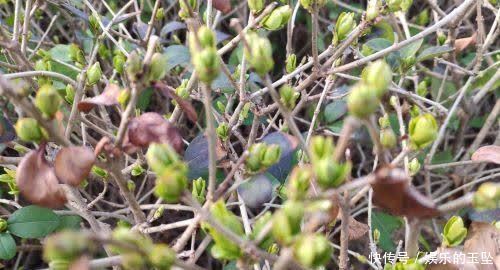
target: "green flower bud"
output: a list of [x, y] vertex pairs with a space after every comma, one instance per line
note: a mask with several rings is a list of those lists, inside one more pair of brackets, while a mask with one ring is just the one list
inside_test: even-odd
[[367, 86], [363, 83], [358, 83], [352, 87], [351, 91], [348, 97], [347, 102], [348, 109], [351, 114], [359, 118], [365, 118], [369, 116], [377, 110], [380, 102], [379, 98], [377, 96], [375, 91], [373, 91]]
[[113, 66], [117, 73], [119, 74], [123, 74], [124, 68], [126, 62], [126, 58], [124, 54], [120, 52], [116, 54], [115, 54], [113, 58]]
[[283, 105], [290, 110], [294, 108], [296, 104], [298, 97], [299, 99], [300, 93], [296, 92], [294, 88], [287, 84], [284, 84], [280, 89], [280, 100]]
[[214, 33], [211, 29], [204, 25], [199, 28], [197, 33], [201, 48], [214, 48], [216, 45], [216, 38]]
[[429, 113], [425, 113], [427, 114], [420, 115], [416, 117], [412, 118], [409, 124], [409, 130], [410, 142], [413, 147], [417, 149], [422, 149], [433, 143], [437, 136], [438, 132], [438, 125], [433, 115]]
[[410, 174], [412, 176], [416, 175], [419, 171], [421, 167], [421, 165], [417, 158], [413, 158], [409, 164], [409, 168]]
[[160, 21], [164, 19], [165, 17], [165, 11], [163, 7], [161, 9], [160, 7], [157, 11], [155, 18], [156, 21]]
[[142, 66], [142, 62], [141, 57], [137, 54], [136, 50], [129, 55], [125, 65], [125, 70], [129, 78], [133, 81], [137, 80], [137, 75], [142, 72], [143, 67]]
[[[215, 243], [211, 250], [212, 256], [217, 259], [233, 260], [238, 258], [242, 256], [242, 251], [239, 246], [229, 239], [223, 234], [218, 231], [207, 223], [202, 223], [202, 228], [209, 233], [212, 237]], [[210, 206], [210, 212], [214, 219], [220, 223], [226, 228], [230, 230], [237, 235], [242, 236], [244, 235], [243, 227], [240, 221], [236, 215], [227, 209], [225, 204], [223, 200], [219, 200]]]
[[83, 51], [81, 50], [79, 46], [73, 43], [69, 45], [69, 54], [70, 58], [72, 61], [81, 65], [84, 65], [85, 63], [85, 59]]
[[196, 11], [197, 5], [197, 1], [195, 0], [189, 0], [185, 1], [189, 4], [189, 7], [186, 5], [184, 0], [181, 0], [180, 2], [179, 0], [180, 10], [178, 15], [183, 19], [186, 19], [190, 17], [189, 10], [190, 9], [194, 11]]
[[265, 3], [265, 0], [247, 0], [248, 6], [251, 11], [251, 12], [255, 14], [260, 12], [264, 7]]
[[377, 96], [377, 97], [381, 98], [386, 92], [392, 81], [392, 71], [389, 65], [383, 60], [378, 60], [369, 64], [363, 69], [362, 74], [362, 79], [365, 84], [366, 85], [373, 89]]
[[419, 96], [424, 97], [428, 94], [428, 85], [426, 81], [424, 80], [419, 83], [417, 87], [416, 92]]
[[[269, 212], [267, 212], [264, 214], [255, 221], [252, 232], [250, 236], [251, 240], [256, 240], [259, 236], [265, 227], [272, 219], [272, 214]], [[259, 244], [259, 247], [265, 250], [270, 249], [273, 243], [272, 235], [268, 234], [262, 240]]]
[[246, 48], [244, 49], [247, 60], [248, 59], [249, 63], [260, 76], [264, 75], [274, 68], [274, 61], [272, 55], [272, 48], [271, 44], [267, 38], [261, 37], [254, 33], [250, 33], [246, 36], [250, 47], [250, 51]]
[[292, 242], [296, 235], [300, 233], [301, 229], [301, 223], [304, 213], [304, 207], [301, 202], [293, 201], [286, 201], [282, 209], [276, 211], [273, 217], [273, 223], [272, 234], [275, 239], [279, 242], [284, 244], [288, 244]]
[[136, 185], [134, 181], [130, 180], [128, 180], [127, 183], [127, 188], [130, 192], [134, 192], [136, 188]]
[[334, 42], [333, 42], [335, 45], [344, 40], [351, 32], [356, 26], [356, 23], [354, 19], [354, 13], [350, 12], [342, 12], [339, 16], [339, 17], [336, 23], [334, 35]]
[[132, 169], [131, 171], [131, 175], [134, 176], [138, 176], [142, 175], [145, 171], [145, 170], [140, 164], [136, 164]]
[[378, 121], [381, 129], [388, 128], [390, 127], [390, 123], [389, 116], [386, 114], [384, 114], [382, 118], [381, 116]]
[[188, 99], [189, 97], [189, 92], [187, 88], [188, 81], [187, 79], [183, 79], [181, 83], [175, 90], [176, 94], [180, 97], [184, 99]]
[[443, 236], [443, 244], [449, 247], [460, 245], [467, 235], [467, 228], [465, 228], [462, 218], [458, 216], [453, 216], [453, 217], [449, 219], [444, 228], [442, 236]]
[[182, 163], [181, 159], [175, 151], [171, 146], [167, 144], [163, 144], [153, 143], [149, 147], [147, 152], [145, 156], [148, 164], [152, 171], [158, 175], [162, 175], [167, 169], [173, 165], [178, 163]]
[[87, 84], [91, 86], [95, 84], [100, 81], [102, 75], [102, 71], [99, 62], [96, 62], [88, 69], [87, 74]]
[[369, 21], [371, 21], [378, 17], [382, 4], [380, 0], [369, 0], [367, 4], [366, 19]]
[[320, 186], [325, 189], [329, 188], [336, 187], [343, 183], [346, 178], [350, 175], [351, 169], [351, 165], [349, 162], [344, 164], [339, 164], [328, 158], [313, 161], [313, 171], [315, 172], [317, 181]]
[[401, 8], [402, 0], [386, 0], [386, 3], [388, 8], [390, 12], [395, 12], [401, 10]]
[[176, 259], [176, 257], [175, 253], [168, 245], [164, 244], [155, 244], [152, 249], [150, 253], [148, 253], [148, 256], [149, 260], [154, 267], [159, 270], [169, 270], [173, 264]]
[[334, 147], [333, 140], [331, 137], [321, 136], [314, 136], [311, 140], [309, 148], [310, 148], [312, 161], [313, 160], [327, 159], [332, 157], [334, 151]]
[[409, 57], [402, 59], [401, 58], [401, 63], [400, 68], [402, 72], [406, 72], [412, 68], [415, 65], [416, 61], [416, 57], [414, 56], [409, 56]]
[[206, 181], [202, 178], [200, 177], [192, 182], [192, 193], [193, 197], [197, 199], [200, 204], [202, 204], [205, 202], [206, 196]]
[[375, 244], [378, 244], [379, 243], [381, 234], [379, 230], [375, 228], [373, 231], [373, 240]]
[[92, 13], [91, 17], [90, 15], [89, 18], [89, 25], [91, 32], [95, 35], [99, 34], [100, 32], [100, 26], [99, 22], [100, 20], [100, 16], [96, 13]]
[[218, 136], [222, 141], [226, 141], [228, 140], [230, 135], [229, 132], [229, 127], [227, 123], [225, 122], [223, 122], [217, 127], [216, 132]]
[[74, 99], [76, 91], [75, 91], [74, 87], [70, 84], [68, 84], [65, 89], [65, 95], [64, 99], [70, 104], [73, 104]]
[[312, 176], [312, 172], [310, 167], [302, 167], [296, 166], [293, 170], [288, 181], [286, 192], [287, 198], [294, 200], [299, 200], [304, 199], [307, 194]]
[[52, 235], [46, 238], [44, 242], [43, 258], [48, 262], [60, 260], [71, 261], [77, 258], [87, 251], [94, 248], [92, 243], [85, 234], [80, 232], [71, 230], [67, 230]]
[[108, 172], [105, 170], [99, 167], [95, 166], [93, 166], [91, 170], [93, 174], [94, 174], [102, 178], [107, 179], [108, 177]]
[[275, 243], [272, 243], [268, 249], [267, 248], [268, 253], [273, 254], [278, 254], [279, 250], [279, 246]]
[[266, 148], [263, 159], [261, 161], [262, 165], [266, 167], [269, 167], [274, 164], [278, 161], [281, 155], [281, 150], [280, 146], [276, 144], [271, 144], [273, 145], [270, 145]]
[[35, 119], [31, 118], [22, 118], [17, 121], [15, 127], [16, 133], [19, 138], [24, 141], [30, 142], [34, 142], [39, 143], [39, 142], [48, 138], [48, 134], [38, 123]]
[[286, 72], [289, 73], [293, 73], [291, 72], [295, 71], [297, 63], [297, 58], [296, 54], [289, 54], [286, 60]]
[[402, 0], [401, 6], [401, 10], [404, 12], [407, 12], [410, 8], [413, 3], [413, 0]]
[[267, 17], [262, 20], [261, 24], [264, 28], [268, 30], [273, 31], [280, 29], [285, 25], [286, 25], [291, 16], [292, 12], [292, 10], [289, 5], [285, 5], [277, 8], [272, 11]]
[[209, 85], [219, 74], [220, 70], [220, 64], [219, 57], [215, 48], [205, 48], [200, 52], [193, 55], [193, 64], [197, 73], [199, 80]]
[[300, 0], [300, 3], [304, 9], [309, 10], [307, 11], [312, 12], [313, 10], [314, 5], [316, 5], [317, 8], [321, 8], [322, 7], [326, 4], [326, 0]]
[[98, 52], [98, 54], [101, 58], [106, 59], [110, 57], [111, 57], [111, 52], [104, 43], [99, 43]]
[[130, 98], [130, 91], [127, 89], [123, 89], [125, 90], [121, 90], [117, 98], [117, 100], [121, 107], [124, 108], [126, 107]]
[[264, 158], [265, 153], [267, 147], [265, 143], [257, 143], [250, 146], [249, 150], [249, 154], [245, 162], [246, 166], [247, 169], [252, 172], [257, 172], [261, 170], [262, 166], [261, 162]]
[[326, 237], [320, 234], [310, 234], [308, 235], [301, 236], [293, 246], [294, 254], [295, 258], [303, 265], [308, 268], [316, 268], [324, 266], [328, 262], [333, 251], [331, 246], [329, 242]]
[[155, 189], [154, 191], [156, 196], [164, 200], [169, 203], [174, 203], [178, 202], [183, 192], [187, 187], [187, 165], [183, 163], [178, 163], [174, 166], [171, 166], [165, 169], [162, 174], [157, 176]]
[[481, 185], [475, 193], [473, 199], [473, 204], [475, 208], [481, 211], [484, 210], [495, 209], [500, 207], [500, 184], [488, 182]]
[[393, 128], [385, 128], [380, 131], [380, 141], [383, 147], [390, 149], [395, 147], [397, 143], [397, 140], [396, 135], [392, 129]]
[[246, 119], [248, 116], [250, 111], [251, 105], [250, 101], [249, 103], [248, 101], [243, 107], [242, 111], [241, 111], [239, 119], [242, 121]]
[[[46, 59], [40, 59], [35, 62], [35, 70], [38, 71], [51, 71], [52, 69], [50, 61]], [[50, 84], [52, 81], [53, 80], [49, 77], [43, 76], [38, 76], [37, 79], [38, 79], [38, 83], [39, 85], [46, 84]]]
[[52, 118], [58, 110], [61, 103], [62, 103], [62, 99], [57, 92], [57, 91], [52, 85], [46, 84], [40, 87], [37, 92], [34, 102], [35, 106], [42, 112], [44, 116], [48, 118]]
[[418, 106], [415, 105], [411, 107], [409, 111], [411, 117], [414, 118], [418, 117], [421, 113], [421, 112]]
[[427, 9], [425, 9], [417, 15], [416, 22], [419, 25], [424, 26], [428, 24], [429, 22], [429, 10]]
[[139, 233], [139, 232], [132, 230], [129, 228], [120, 226], [114, 229], [111, 236], [112, 240], [122, 243], [122, 245], [110, 245], [111, 251], [117, 254], [126, 254], [131, 252], [130, 248], [139, 248], [146, 252], [150, 252], [153, 248], [153, 244], [152, 240], [148, 237]]
[[444, 33], [440, 31], [440, 32], [437, 33], [437, 39], [438, 43], [440, 46], [444, 45], [447, 39], [447, 37]]
[[156, 53], [154, 53], [151, 59], [148, 77], [148, 80], [151, 81], [161, 80], [165, 75], [167, 71], [167, 58], [166, 54]]
[[0, 219], [0, 232], [2, 232], [6, 231], [7, 227], [8, 227], [8, 225], [7, 221], [1, 218]]
[[221, 113], [225, 112], [226, 105], [221, 101], [219, 99], [216, 103], [216, 106], [219, 112], [223, 112]]

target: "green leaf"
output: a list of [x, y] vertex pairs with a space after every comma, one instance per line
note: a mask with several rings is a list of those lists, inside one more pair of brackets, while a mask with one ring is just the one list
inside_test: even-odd
[[11, 234], [7, 233], [3, 232], [5, 233], [0, 233], [0, 259], [5, 260], [9, 260], [13, 258], [16, 254], [16, 244]]
[[146, 110], [150, 104], [153, 93], [153, 89], [151, 88], [146, 88], [145, 90], [141, 92], [138, 98], [137, 105], [136, 103], [136, 108], [142, 111], [146, 111]]
[[71, 62], [70, 53], [70, 46], [68, 45], [64, 45], [60, 44], [55, 46], [48, 51], [52, 58], [58, 60], [65, 62]]
[[401, 228], [403, 223], [401, 219], [385, 213], [381, 212], [374, 211], [372, 214], [372, 230], [376, 229], [380, 232], [380, 236], [379, 243], [380, 248], [387, 252], [393, 252], [396, 250], [396, 246], [393, 241], [392, 236], [397, 229]]
[[8, 230], [15, 235], [22, 238], [42, 238], [54, 231], [59, 226], [60, 222], [59, 216], [49, 209], [32, 205], [30, 206], [24, 207], [14, 212], [8, 219]]
[[375, 52], [377, 52], [387, 48], [391, 46], [392, 44], [393, 43], [389, 40], [382, 38], [375, 38], [366, 42], [364, 45], [367, 46]]
[[80, 223], [82, 222], [82, 218], [80, 216], [74, 215], [64, 215], [66, 216], [61, 216], [59, 217], [60, 221], [59, 225], [56, 229], [56, 231], [66, 230], [67, 229], [74, 230], [78, 230], [80, 227]]
[[325, 107], [324, 112], [325, 121], [328, 123], [332, 123], [334, 122], [343, 116], [347, 111], [347, 107], [346, 102], [344, 99], [340, 99], [332, 102]]
[[405, 59], [409, 57], [415, 56], [415, 55], [418, 51], [423, 43], [423, 39], [419, 39], [405, 46], [399, 50], [400, 56], [403, 59]]
[[167, 57], [167, 70], [169, 70], [177, 66], [178, 65], [184, 64], [189, 64], [190, 62], [190, 55], [189, 50], [186, 46], [180, 45], [173, 45], [168, 47], [164, 50], [164, 52]]
[[444, 46], [435, 46], [427, 48], [421, 52], [417, 58], [417, 62], [418, 62], [431, 59], [443, 54], [446, 53], [450, 52], [454, 50], [452, 47], [446, 45]]

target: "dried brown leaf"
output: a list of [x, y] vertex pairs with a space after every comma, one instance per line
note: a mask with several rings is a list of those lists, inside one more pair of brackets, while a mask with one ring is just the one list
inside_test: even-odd
[[168, 98], [174, 99], [182, 110], [185, 112], [188, 119], [194, 123], [196, 123], [198, 118], [198, 117], [197, 113], [192, 104], [188, 101], [180, 97], [176, 94], [174, 89], [168, 85], [160, 81], [156, 81], [158, 82], [155, 82], [155, 87], [160, 90], [163, 95]]
[[212, 3], [214, 8], [224, 13], [229, 13], [227, 12], [231, 11], [231, 5], [230, 0], [213, 0], [213, 2]]
[[160, 143], [168, 143], [179, 153], [183, 151], [183, 144], [182, 137], [178, 129], [162, 116], [158, 113], [150, 112], [149, 113], [145, 113], [138, 117], [132, 119], [129, 123], [127, 132], [124, 141], [123, 149], [129, 149], [134, 146], [137, 147], [147, 147], [151, 143], [155, 142]]
[[464, 244], [464, 254], [486, 254], [491, 257], [488, 262], [480, 259], [480, 261], [474, 265], [479, 270], [496, 270], [494, 263], [495, 258], [500, 255], [500, 231], [494, 226], [488, 223], [472, 222], [469, 228], [468, 238], [466, 240]]
[[410, 179], [402, 169], [398, 168], [392, 168], [388, 166], [377, 169], [376, 173], [376, 180], [372, 183], [373, 193], [373, 203], [394, 215], [410, 217], [411, 218], [430, 218], [439, 215], [439, 213], [433, 201], [423, 195], [410, 184]]
[[21, 193], [29, 202], [40, 206], [52, 208], [61, 208], [67, 201], [65, 193], [60, 184], [53, 168], [46, 160], [44, 154], [45, 145], [41, 145], [39, 149], [30, 152], [23, 157], [17, 169], [16, 178], [16, 182]]
[[366, 224], [359, 222], [353, 218], [351, 217], [349, 218], [348, 229], [348, 237], [350, 241], [359, 239], [365, 235], [369, 230], [369, 226]]
[[118, 97], [121, 91], [118, 85], [114, 84], [109, 84], [100, 95], [89, 98], [83, 100], [78, 103], [78, 110], [87, 113], [91, 111], [95, 107], [99, 105], [108, 106], [118, 105]]
[[89, 174], [95, 161], [95, 156], [93, 151], [86, 147], [82, 147], [75, 146], [71, 147], [65, 147], [60, 150], [57, 154], [54, 163], [55, 173], [59, 180], [63, 183], [74, 186], [78, 186]]
[[455, 48], [455, 52], [460, 52], [464, 50], [468, 47], [476, 44], [477, 38], [477, 33], [474, 33], [472, 36], [455, 40], [454, 46]]
[[471, 158], [471, 160], [476, 161], [481, 161], [493, 163], [498, 164], [500, 164], [500, 146], [492, 145], [488, 145], [490, 146], [484, 146], [475, 151]]

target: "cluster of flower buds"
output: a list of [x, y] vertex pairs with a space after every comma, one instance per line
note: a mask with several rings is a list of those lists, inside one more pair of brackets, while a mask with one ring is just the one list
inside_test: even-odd
[[222, 141], [227, 141], [229, 138], [230, 134], [229, 125], [225, 122], [221, 122], [223, 123], [220, 123], [216, 130], [216, 132], [218, 136]]
[[312, 13], [314, 8], [318, 9], [322, 7], [326, 4], [327, 1], [325, 0], [300, 0], [300, 3], [302, 7]]
[[268, 30], [273, 31], [280, 29], [285, 25], [287, 24], [291, 16], [292, 12], [292, 10], [289, 5], [285, 5], [279, 7], [275, 9], [267, 16], [262, 20], [261, 25], [264, 28]]
[[433, 115], [429, 113], [425, 113], [414, 117], [410, 120], [409, 127], [408, 126], [411, 146], [415, 149], [422, 149], [428, 146], [433, 143], [437, 136], [438, 132], [438, 125], [436, 120]]
[[372, 21], [376, 18], [377, 18], [380, 12], [382, 5], [382, 1], [380, 0], [369, 0], [367, 4], [366, 14], [366, 18], [368, 21]]
[[421, 165], [418, 159], [417, 158], [413, 158], [409, 163], [409, 167], [410, 175], [413, 176], [417, 174], [420, 170], [421, 169]]
[[201, 204], [202, 204], [205, 202], [206, 198], [206, 181], [202, 178], [201, 177], [192, 181], [192, 194], [195, 199]]
[[151, 61], [149, 65], [149, 71], [147, 75], [147, 80], [148, 82], [160, 80], [166, 75], [167, 69], [166, 70], [167, 62], [167, 56], [168, 55], [157, 52], [155, 52], [152, 56]]
[[38, 143], [48, 138], [48, 134], [46, 130], [42, 127], [39, 124], [35, 119], [31, 118], [21, 118], [16, 122], [15, 129], [17, 135], [21, 140], [29, 142], [33, 142]]
[[252, 145], [249, 149], [249, 154], [246, 160], [246, 167], [249, 172], [254, 173], [260, 172], [266, 169], [275, 163], [280, 159], [281, 153], [281, 148], [276, 144], [269, 145], [265, 143], [257, 143]]
[[[118, 71], [125, 72], [128, 78], [132, 81], [136, 81], [142, 79], [145, 84], [149, 83], [153, 81], [161, 80], [166, 74], [167, 70], [167, 55], [162, 53], [156, 52], [152, 55], [147, 69], [144, 68], [144, 61], [137, 51], [133, 51], [133, 52], [129, 54], [128, 59], [124, 60], [124, 56], [121, 55], [121, 52], [116, 52], [115, 56], [113, 59], [114, 68]], [[146, 69], [147, 73], [144, 72]]]
[[309, 189], [310, 183], [313, 176], [313, 173], [310, 166], [296, 166], [291, 173], [288, 182], [286, 189], [286, 195], [288, 199], [295, 200], [301, 200], [305, 198]]
[[190, 9], [192, 12], [196, 12], [197, 8], [197, 0], [180, 0], [179, 3], [180, 9], [178, 14], [180, 18], [185, 19], [190, 18]]
[[289, 200], [284, 203], [282, 208], [274, 213], [273, 222], [272, 235], [279, 243], [287, 245], [292, 243], [301, 232], [301, 224], [304, 214], [305, 209], [303, 203], [299, 201]]
[[296, 70], [297, 64], [297, 58], [296, 54], [291, 54], [287, 56], [286, 63], [286, 71], [287, 73], [291, 73]]
[[[36, 61], [35, 63], [35, 67], [34, 67], [36, 71], [52, 71], [51, 58], [50, 54], [44, 51], [39, 51], [38, 53], [42, 58]], [[50, 77], [42, 76], [37, 76], [38, 84], [40, 85], [53, 83]], [[26, 96], [30, 94], [28, 93], [27, 92]]]
[[386, 113], [383, 117], [379, 118], [380, 132], [380, 141], [383, 147], [390, 149], [395, 147], [397, 143], [397, 140], [396, 135], [390, 125], [389, 117]]
[[287, 84], [286, 84], [281, 87], [279, 91], [280, 95], [280, 100], [283, 105], [290, 110], [294, 108], [298, 99], [300, 95], [300, 93], [296, 91], [293, 87]]
[[386, 0], [386, 3], [388, 8], [390, 12], [395, 12], [400, 11], [404, 12], [408, 11], [412, 4], [413, 4], [413, 0]]
[[500, 184], [488, 182], [481, 185], [475, 193], [473, 199], [473, 204], [475, 209], [482, 210], [487, 210], [500, 208]]
[[94, 85], [99, 82], [102, 76], [102, 71], [99, 62], [95, 62], [92, 66], [91, 65], [87, 71], [87, 84], [90, 86]]
[[336, 23], [334, 31], [334, 35], [332, 43], [335, 45], [339, 44], [342, 41], [347, 38], [347, 37], [352, 31], [356, 26], [355, 15], [353, 12], [342, 12], [339, 16]]
[[293, 248], [295, 257], [300, 263], [308, 268], [317, 269], [315, 268], [323, 267], [329, 260], [332, 253], [332, 248], [328, 240], [324, 235], [317, 233], [313, 234], [309, 234], [298, 237], [300, 238], [294, 243]]
[[[214, 258], [224, 260], [232, 260], [240, 258], [243, 253], [239, 246], [228, 238], [222, 233], [208, 223], [202, 223], [202, 227], [213, 239], [215, 243], [211, 249], [211, 253]], [[235, 214], [228, 210], [222, 198], [210, 206], [210, 212], [214, 219], [231, 231], [237, 235], [241, 236], [245, 235], [242, 224], [239, 219]]]
[[206, 26], [201, 26], [196, 33], [191, 32], [189, 38], [189, 46], [192, 57], [192, 62], [197, 73], [199, 80], [209, 85], [214, 79], [216, 79], [220, 72], [220, 62], [216, 47], [216, 38], [214, 32]]
[[119, 50], [115, 50], [113, 58], [113, 67], [116, 71], [119, 74], [123, 74], [124, 70], [124, 67], [127, 60], [125, 55]]
[[331, 137], [316, 136], [311, 139], [310, 147], [312, 168], [315, 173], [317, 182], [324, 189], [340, 186], [350, 174], [352, 166], [350, 162], [340, 163], [333, 160], [334, 146], [333, 141]]
[[74, 62], [77, 67], [82, 68], [84, 67], [86, 61], [85, 58], [84, 54], [81, 48], [76, 44], [73, 43], [69, 45], [69, 53], [70, 59]]
[[176, 152], [170, 145], [153, 143], [149, 147], [146, 157], [148, 163], [150, 167], [157, 176], [155, 190], [156, 195], [168, 202], [177, 202], [179, 199], [182, 193], [187, 187], [187, 179], [188, 167], [181, 159]]
[[392, 80], [392, 71], [387, 63], [383, 60], [378, 60], [366, 66], [362, 73], [362, 80], [351, 88], [351, 92], [348, 97], [347, 103], [350, 113], [359, 118], [365, 118], [375, 112], [380, 104], [380, 100], [386, 92]]
[[249, 63], [258, 75], [263, 76], [274, 68], [274, 61], [272, 55], [272, 47], [270, 42], [266, 37], [261, 37], [256, 33], [247, 33], [246, 39], [248, 43], [249, 48], [245, 47], [244, 51], [246, 58], [249, 62]]
[[43, 84], [38, 90], [34, 102], [35, 105], [46, 118], [52, 119], [62, 103], [62, 99], [55, 88], [50, 84]]
[[443, 230], [443, 244], [448, 247], [452, 247], [460, 245], [467, 235], [467, 229], [464, 225], [464, 223], [461, 217], [459, 216], [452, 216], [447, 222]]
[[66, 266], [57, 269], [68, 269], [67, 267], [72, 262], [84, 254], [95, 250], [95, 244], [88, 238], [86, 234], [78, 231], [67, 230], [52, 235], [46, 238], [44, 242], [43, 259], [49, 263], [50, 269], [56, 269], [54, 266]]

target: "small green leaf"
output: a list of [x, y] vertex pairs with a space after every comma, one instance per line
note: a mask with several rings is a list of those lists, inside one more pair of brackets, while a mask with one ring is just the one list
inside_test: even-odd
[[4, 260], [8, 260], [12, 259], [15, 255], [16, 253], [16, 244], [11, 234], [7, 233], [0, 233], [0, 259]]
[[8, 230], [15, 235], [22, 238], [42, 238], [54, 231], [59, 226], [60, 222], [59, 216], [49, 209], [32, 205], [30, 206], [24, 207], [14, 212], [8, 219]]
[[74, 215], [64, 215], [66, 216], [61, 216], [59, 217], [60, 221], [59, 225], [56, 229], [56, 231], [66, 230], [67, 229], [76, 230], [80, 228], [80, 223], [82, 222], [82, 218], [80, 216]]
[[324, 112], [325, 121], [328, 123], [332, 123], [336, 121], [344, 115], [347, 111], [347, 106], [345, 100], [341, 99], [340, 100], [336, 100], [326, 106]]
[[169, 70], [179, 65], [186, 65], [186, 63], [190, 63], [190, 55], [189, 50], [186, 46], [180, 45], [173, 45], [168, 47], [164, 50], [167, 60], [167, 70]]
[[367, 46], [375, 52], [377, 52], [387, 48], [391, 46], [392, 44], [393, 43], [389, 40], [382, 38], [375, 38], [366, 42], [364, 45]]
[[394, 252], [396, 249], [392, 236], [396, 230], [402, 226], [402, 222], [401, 219], [385, 213], [381, 212], [374, 211], [372, 214], [372, 230], [379, 229], [380, 235], [379, 244], [380, 248], [387, 252]]
[[422, 61], [431, 59], [446, 53], [450, 52], [454, 50], [452, 47], [446, 45], [444, 46], [435, 46], [427, 48], [421, 52], [417, 58], [417, 62], [421, 62]]
[[48, 51], [50, 55], [53, 59], [59, 60], [63, 62], [71, 62], [70, 53], [70, 45], [66, 45], [60, 44], [55, 46]]
[[423, 39], [419, 39], [405, 46], [399, 50], [400, 56], [403, 59], [405, 59], [409, 57], [415, 56], [415, 55], [418, 51], [423, 43]]

